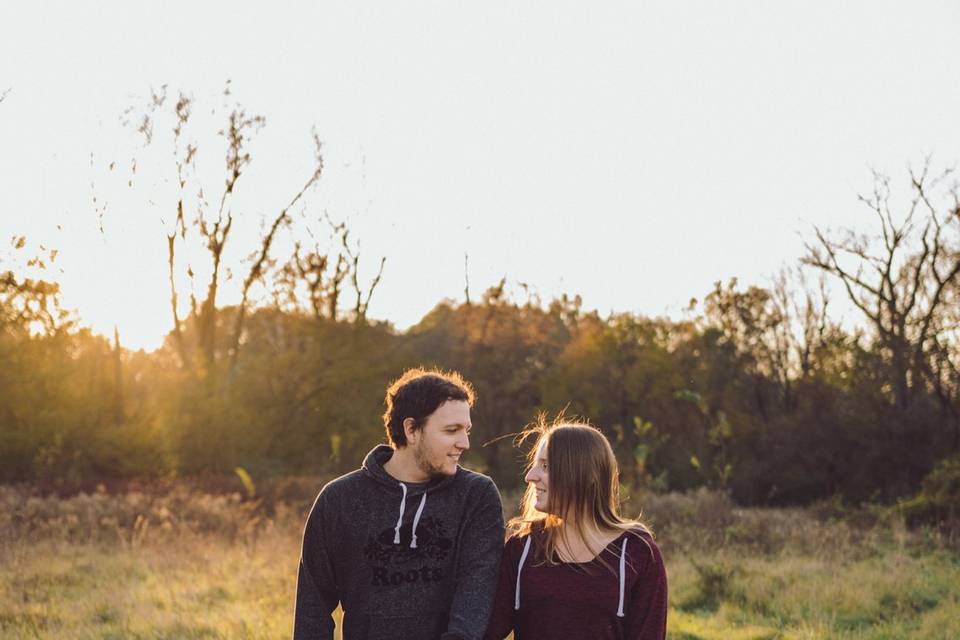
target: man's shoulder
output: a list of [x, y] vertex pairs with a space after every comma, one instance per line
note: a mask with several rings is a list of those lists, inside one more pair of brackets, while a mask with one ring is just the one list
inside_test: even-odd
[[457, 474], [456, 481], [463, 486], [474, 490], [490, 492], [496, 492], [499, 497], [499, 492], [494, 481], [491, 477], [479, 472], [468, 469], [464, 467], [459, 467]]
[[457, 472], [457, 479], [463, 482], [471, 483], [494, 484], [494, 483], [491, 477], [482, 473], [460, 466]]
[[350, 493], [356, 491], [357, 487], [364, 482], [364, 475], [362, 469], [357, 469], [333, 479], [326, 483], [320, 490], [317, 499], [329, 500], [338, 498], [346, 493]]

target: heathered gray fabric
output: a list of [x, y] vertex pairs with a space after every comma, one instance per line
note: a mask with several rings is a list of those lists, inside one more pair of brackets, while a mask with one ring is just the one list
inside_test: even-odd
[[[340, 603], [344, 609], [343, 640], [471, 640], [482, 639], [492, 606], [503, 543], [504, 527], [500, 496], [491, 478], [459, 467], [455, 475], [420, 485], [408, 483], [399, 544], [393, 543], [403, 492], [399, 482], [382, 469], [394, 450], [383, 444], [369, 452], [361, 468], [324, 485], [312, 508], [305, 527], [297, 590], [294, 640], [333, 639], [334, 624], [330, 614]], [[413, 522], [424, 493], [427, 497], [416, 529], [417, 545], [411, 548]]]

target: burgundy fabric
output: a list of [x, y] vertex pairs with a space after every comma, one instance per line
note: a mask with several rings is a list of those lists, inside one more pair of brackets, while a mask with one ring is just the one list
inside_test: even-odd
[[[513, 630], [515, 640], [664, 640], [666, 635], [667, 597], [667, 577], [659, 549], [648, 534], [629, 532], [612, 541], [595, 560], [584, 563], [566, 563], [549, 566], [536, 557], [536, 540], [531, 542], [530, 551], [521, 571], [519, 610], [514, 610], [517, 569], [526, 538], [512, 538], [505, 545], [493, 611], [485, 640], [502, 640]], [[625, 538], [627, 542], [623, 617], [617, 616], [620, 593], [619, 572], [621, 547]], [[609, 567], [601, 564], [600, 556]]]

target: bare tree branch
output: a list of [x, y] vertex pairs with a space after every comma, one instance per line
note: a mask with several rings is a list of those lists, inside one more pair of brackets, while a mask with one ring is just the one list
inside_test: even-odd
[[[881, 253], [877, 255], [851, 232], [838, 241], [832, 240], [814, 226], [816, 245], [807, 243], [802, 263], [839, 278], [851, 301], [875, 327], [879, 345], [889, 356], [897, 406], [902, 409], [910, 403], [914, 390], [932, 377], [929, 362], [934, 355], [931, 334], [942, 315], [945, 290], [960, 281], [960, 237], [945, 238], [945, 227], [929, 193], [951, 173], [949, 169], [934, 179], [929, 178], [930, 161], [927, 157], [921, 172], [909, 171], [912, 197], [905, 214], [899, 222], [891, 212], [889, 179], [876, 173], [873, 196], [860, 198], [878, 217], [882, 242]], [[858, 263], [855, 273], [841, 263], [840, 253], [850, 257]], [[876, 279], [866, 278], [862, 269], [864, 264], [873, 265]]]
[[268, 258], [276, 234], [281, 225], [290, 223], [289, 210], [299, 202], [305, 193], [319, 181], [323, 170], [323, 158], [320, 152], [321, 145], [315, 133], [314, 135], [317, 151], [317, 162], [315, 170], [302, 187], [279, 213], [273, 221], [268, 232], [262, 240], [259, 254], [254, 261], [243, 283], [241, 302], [238, 311], [233, 334], [231, 352], [231, 370], [236, 366], [238, 352], [251, 286], [262, 277], [264, 266]]

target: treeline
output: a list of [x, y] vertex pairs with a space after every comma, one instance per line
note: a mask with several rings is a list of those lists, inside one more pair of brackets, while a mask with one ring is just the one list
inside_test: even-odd
[[[177, 191], [171, 197], [166, 237], [171, 329], [162, 348], [152, 353], [127, 351], [119, 340], [91, 334], [60, 308], [57, 285], [0, 264], [0, 481], [80, 482], [100, 479], [232, 473], [237, 466], [257, 475], [334, 474], [352, 469], [382, 437], [382, 393], [390, 380], [412, 365], [457, 369], [475, 384], [479, 398], [473, 414], [476, 429], [468, 464], [491, 473], [504, 489], [520, 484], [519, 461], [510, 437], [542, 412], [587, 417], [613, 440], [626, 483], [667, 491], [705, 486], [726, 490], [743, 504], [799, 504], [835, 496], [849, 502], [888, 501], [914, 494], [923, 486], [945, 491], [960, 506], [960, 236], [960, 198], [951, 173], [911, 172], [901, 207], [893, 206], [890, 182], [878, 175], [873, 193], [860, 199], [872, 215], [862, 230], [812, 230], [802, 262], [762, 286], [720, 281], [679, 320], [624, 313], [606, 317], [584, 309], [578, 296], [547, 301], [510, 295], [504, 280], [476, 300], [442, 302], [404, 333], [366, 316], [385, 263], [369, 281], [359, 277], [360, 253], [345, 224], [318, 218], [334, 245], [321, 246], [316, 228], [298, 228], [306, 217], [292, 214], [323, 175], [322, 145], [314, 135], [315, 163], [276, 213], [263, 219], [258, 245], [237, 248], [246, 259], [227, 265], [242, 207], [234, 194], [252, 159], [246, 145], [265, 121], [236, 107], [219, 133], [226, 151], [226, 182], [204, 185], [196, 167], [199, 139], [190, 137], [192, 101], [182, 94], [169, 101], [165, 90], [152, 96], [142, 119], [130, 117], [147, 150], [161, 131], [171, 134]], [[857, 310], [856, 322], [842, 326], [833, 310], [825, 281]], [[242, 287], [240, 304], [224, 306], [217, 292], [228, 267]], [[25, 263], [40, 268], [56, 259], [55, 250]], [[118, 179], [134, 187], [146, 170]], [[24, 252], [24, 238], [17, 238], [13, 250]], [[221, 184], [221, 198], [205, 200]], [[147, 198], [160, 197], [148, 183]]]
[[[386, 384], [406, 367], [419, 364], [457, 369], [474, 382], [480, 397], [473, 414], [476, 429], [468, 464], [490, 472], [504, 488], [520, 483], [518, 456], [509, 437], [542, 411], [586, 416], [605, 430], [614, 441], [627, 484], [646, 484], [660, 490], [683, 490], [700, 486], [727, 488], [740, 503], [801, 503], [837, 495], [851, 501], [887, 500], [912, 494], [938, 462], [958, 452], [956, 377], [941, 382], [952, 385], [949, 395], [911, 373], [908, 399], [897, 396], [895, 362], [877, 338], [864, 331], [846, 332], [827, 318], [824, 301], [807, 292], [796, 307], [784, 280], [773, 289], [719, 283], [697, 308], [701, 313], [684, 321], [619, 314], [605, 318], [582, 309], [578, 299], [564, 298], [545, 304], [509, 300], [502, 283], [473, 303], [443, 302], [406, 333], [384, 324], [261, 307], [249, 315], [238, 356], [224, 339], [208, 355], [193, 354], [190, 366], [180, 360], [177, 340], [199, 345], [198, 327], [190, 322], [155, 353], [131, 352], [87, 331], [58, 325], [31, 335], [32, 313], [10, 314], [17, 301], [8, 294], [0, 343], [0, 476], [4, 480], [61, 480], [230, 473], [240, 465], [255, 475], [343, 472], [356, 467], [364, 453], [383, 437], [381, 399]], [[219, 309], [217, 325], [233, 326], [237, 309]]]

